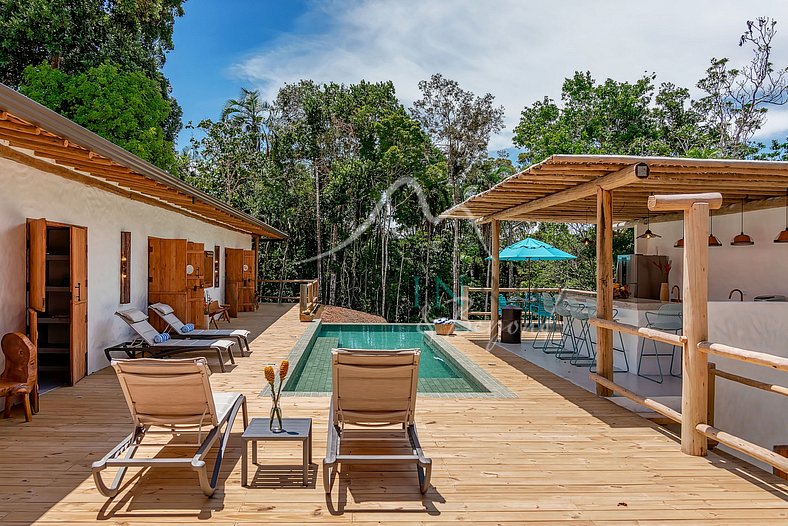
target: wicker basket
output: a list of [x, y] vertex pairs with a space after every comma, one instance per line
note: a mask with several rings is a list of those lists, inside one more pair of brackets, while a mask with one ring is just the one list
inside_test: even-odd
[[455, 323], [444, 323], [442, 324], [435, 324], [435, 330], [436, 334], [444, 336], [453, 335], [455, 328]]

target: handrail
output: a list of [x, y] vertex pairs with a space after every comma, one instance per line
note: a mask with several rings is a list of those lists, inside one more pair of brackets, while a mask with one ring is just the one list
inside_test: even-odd
[[661, 403], [651, 399], [643, 397], [595, 373], [589, 373], [589, 379], [613, 391], [670, 419], [679, 423], [681, 422], [681, 414], [673, 409]]
[[684, 346], [687, 342], [686, 336], [673, 334], [650, 328], [640, 327], [599, 318], [591, 318], [587, 321], [593, 326], [633, 335], [671, 345], [680, 346]]
[[737, 450], [749, 456], [767, 464], [784, 472], [788, 472], [788, 458], [782, 456], [763, 447], [730, 434], [716, 428], [707, 424], [698, 424], [695, 429], [707, 437], [727, 446]]
[[300, 317], [301, 321], [311, 321], [319, 306], [318, 295], [319, 287], [319, 283], [317, 279], [313, 279], [301, 284], [300, 287], [299, 303], [300, 309]]
[[712, 375], [718, 377], [759, 389], [769, 392], [786, 396], [788, 396], [788, 387], [764, 382], [741, 376], [718, 369], [716, 367], [711, 369]]
[[698, 349], [702, 352], [736, 360], [739, 361], [769, 367], [784, 372], [788, 372], [788, 358], [786, 358], [766, 353], [748, 350], [717, 343], [712, 343], [707, 341], [703, 341], [698, 344]]

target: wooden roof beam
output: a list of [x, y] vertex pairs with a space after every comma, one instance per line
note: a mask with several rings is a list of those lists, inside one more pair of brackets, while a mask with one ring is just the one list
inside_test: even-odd
[[645, 163], [637, 163], [625, 167], [617, 171], [593, 180], [541, 198], [506, 209], [489, 216], [484, 217], [481, 222], [488, 222], [492, 220], [504, 220], [523, 215], [553, 206], [570, 202], [596, 195], [597, 189], [612, 190], [639, 181], [647, 179], [649, 175], [649, 166]]

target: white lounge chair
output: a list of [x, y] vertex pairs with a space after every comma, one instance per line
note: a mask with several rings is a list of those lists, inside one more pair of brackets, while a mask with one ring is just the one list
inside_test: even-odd
[[[330, 494], [339, 464], [412, 464], [416, 466], [421, 492], [425, 493], [429, 487], [431, 475], [431, 459], [425, 457], [421, 449], [414, 420], [420, 353], [420, 349], [400, 350], [369, 350], [333, 349], [332, 354], [332, 378], [333, 390], [330, 409], [326, 456], [323, 465], [324, 487], [326, 494]], [[377, 455], [345, 454], [341, 451], [343, 436], [347, 437], [347, 442], [366, 441], [379, 442], [381, 426], [397, 426], [404, 431], [404, 437], [398, 437], [397, 441], [408, 440], [412, 451], [409, 455]], [[348, 424], [354, 427], [348, 434], [345, 428]], [[370, 428], [377, 428], [374, 433]]]
[[[215, 491], [223, 457], [237, 413], [242, 408], [244, 427], [249, 424], [244, 394], [227, 392], [213, 393], [208, 378], [211, 372], [204, 358], [163, 360], [144, 359], [118, 360], [112, 362], [133, 420], [134, 430], [120, 443], [91, 467], [97, 490], [104, 496], [113, 497], [117, 494], [128, 468], [161, 467], [190, 467], [197, 472], [201, 489], [209, 497]], [[141, 448], [154, 446], [158, 449], [170, 446], [183, 448], [185, 444], [144, 444], [146, 437], [154, 434], [186, 435], [195, 434], [196, 440], [190, 444], [197, 448], [195, 455], [178, 458], [139, 458], [135, 456]], [[205, 457], [218, 439], [219, 447], [210, 480]], [[100, 473], [107, 468], [119, 468], [112, 484], [105, 485]]]
[[171, 306], [163, 303], [157, 303], [149, 306], [167, 325], [173, 338], [180, 339], [195, 339], [208, 340], [220, 338], [231, 338], [237, 341], [241, 356], [243, 356], [243, 352], [244, 346], [249, 353], [250, 351], [248, 340], [251, 333], [247, 330], [243, 329], [193, 329], [188, 331], [184, 330], [185, 325], [175, 314]]
[[143, 351], [139, 353], [142, 357], [161, 358], [174, 354], [203, 351], [215, 351], [218, 356], [221, 370], [225, 371], [223, 351], [227, 353], [230, 359], [231, 363], [235, 363], [231, 349], [235, 342], [225, 339], [203, 340], [178, 340], [172, 339], [162, 342], [156, 342], [156, 336], [160, 334], [147, 320], [147, 316], [137, 309], [128, 309], [114, 313], [134, 330], [140, 338], [139, 342]]

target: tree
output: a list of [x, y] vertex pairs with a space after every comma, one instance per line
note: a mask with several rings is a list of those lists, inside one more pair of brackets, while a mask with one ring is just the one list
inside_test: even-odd
[[22, 93], [118, 145], [165, 170], [174, 170], [176, 162], [173, 145], [165, 136], [163, 128], [172, 111], [170, 103], [162, 97], [157, 83], [140, 72], [123, 72], [117, 66], [105, 64], [77, 74], [67, 74], [46, 64], [25, 69], [20, 87]]
[[124, 72], [142, 72], [155, 82], [160, 95], [170, 106], [169, 117], [162, 126], [166, 140], [174, 141], [181, 127], [181, 110], [176, 101], [170, 96], [171, 86], [161, 72], [166, 52], [173, 48], [172, 38], [175, 18], [183, 15], [182, 0], [164, 0], [140, 2], [136, 0], [0, 0], [0, 82], [16, 88], [20, 85], [26, 67], [47, 64], [52, 68], [71, 75], [81, 73], [106, 63], [116, 64]]
[[[494, 97], [490, 94], [479, 97], [468, 91], [463, 90], [456, 81], [444, 78], [441, 74], [434, 74], [429, 80], [421, 81], [418, 86], [422, 93], [422, 98], [416, 101], [412, 110], [413, 117], [420, 122], [435, 144], [444, 153], [446, 170], [451, 189], [452, 205], [457, 205], [460, 201], [464, 179], [468, 172], [481, 158], [485, 157], [491, 134], [496, 133], [503, 128], [503, 106], [493, 106]], [[452, 272], [453, 293], [455, 298], [460, 298], [460, 258], [459, 254], [460, 238], [460, 220], [454, 219], [453, 225]], [[455, 301], [452, 314], [457, 317], [457, 306]]]
[[242, 88], [241, 95], [238, 99], [231, 99], [227, 101], [222, 112], [222, 120], [231, 120], [245, 132], [251, 139], [255, 150], [259, 152], [265, 147], [266, 156], [270, 155], [271, 127], [273, 116], [273, 106], [268, 102], [261, 99], [259, 91]]
[[761, 17], [753, 21], [747, 21], [747, 29], [740, 37], [739, 46], [750, 45], [754, 47], [751, 61], [740, 69], [729, 67], [729, 58], [712, 58], [705, 77], [699, 81], [697, 86], [707, 94], [696, 102], [696, 108], [705, 116], [705, 127], [715, 136], [718, 156], [743, 158], [754, 154], [760, 145], [750, 144], [755, 132], [763, 126], [768, 106], [779, 106], [788, 103], [788, 68], [775, 69], [772, 59], [772, 42], [776, 32], [777, 21], [767, 17]]

